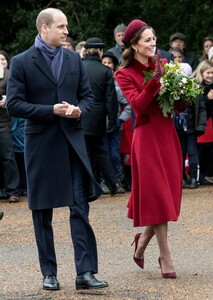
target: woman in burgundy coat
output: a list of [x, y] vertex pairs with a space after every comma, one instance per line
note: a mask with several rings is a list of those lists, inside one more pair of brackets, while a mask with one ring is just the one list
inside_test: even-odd
[[[147, 226], [143, 234], [137, 233], [134, 240], [135, 246], [135, 251], [133, 257], [136, 264], [143, 269], [144, 265], [144, 252], [152, 237], [156, 235], [157, 241], [159, 246], [160, 254], [158, 261], [161, 268], [162, 277], [167, 278], [176, 278], [167, 240], [168, 230], [167, 222], [171, 221], [177, 221], [180, 212], [180, 208], [182, 192], [182, 164], [181, 151], [177, 134], [170, 117], [166, 118], [163, 115], [157, 103], [157, 96], [161, 86], [160, 79], [163, 73], [163, 66], [160, 60], [160, 51], [157, 52], [156, 62], [154, 64], [153, 57], [155, 56], [156, 38], [154, 31], [147, 24], [140, 20], [133, 20], [127, 27], [124, 36], [124, 40], [127, 47], [123, 54], [123, 61], [120, 68], [116, 73], [116, 79], [124, 95], [129, 102], [136, 116], [135, 125], [133, 136], [131, 153], [132, 175], [132, 189], [128, 204], [128, 217], [133, 220], [133, 227], [143, 226]], [[156, 71], [151, 79], [146, 83], [144, 72], [148, 72], [152, 70]]]

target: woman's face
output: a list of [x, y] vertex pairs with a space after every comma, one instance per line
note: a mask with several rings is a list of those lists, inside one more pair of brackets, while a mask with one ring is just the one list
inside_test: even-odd
[[0, 63], [4, 66], [2, 67], [7, 68], [8, 64], [7, 60], [3, 54], [0, 54]]
[[213, 82], [213, 67], [211, 67], [207, 69], [202, 73], [203, 79], [205, 81], [211, 83]]
[[151, 29], [147, 28], [141, 33], [141, 37], [138, 41], [137, 44], [132, 46], [132, 47], [136, 52], [136, 54], [143, 56], [147, 58], [153, 57], [155, 54], [157, 37], [156, 36]]
[[211, 47], [213, 46], [213, 42], [209, 40], [208, 40], [204, 42], [204, 51], [207, 56], [208, 56], [208, 52]]

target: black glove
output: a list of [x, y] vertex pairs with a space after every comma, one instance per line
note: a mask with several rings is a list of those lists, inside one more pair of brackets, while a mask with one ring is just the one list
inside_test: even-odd
[[164, 65], [161, 61], [160, 59], [161, 57], [160, 51], [158, 48], [156, 58], [155, 68], [155, 72], [153, 76], [154, 79], [155, 77], [155, 80], [159, 82], [161, 77], [162, 77], [164, 70]]
[[198, 137], [204, 134], [204, 132], [200, 130], [196, 130], [195, 134], [196, 132], [196, 136], [198, 136]]

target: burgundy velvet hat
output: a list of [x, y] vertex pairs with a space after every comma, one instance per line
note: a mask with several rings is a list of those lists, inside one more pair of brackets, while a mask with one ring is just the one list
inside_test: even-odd
[[131, 21], [128, 25], [125, 31], [123, 40], [128, 42], [132, 39], [136, 32], [142, 28], [143, 27], [148, 25], [144, 22], [138, 19], [134, 19], [136, 20]]

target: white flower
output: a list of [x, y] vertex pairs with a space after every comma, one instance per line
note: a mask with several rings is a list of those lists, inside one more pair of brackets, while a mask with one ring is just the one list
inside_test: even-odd
[[183, 84], [186, 84], [187, 82], [187, 78], [185, 77], [183, 77], [181, 81], [182, 81]]
[[163, 115], [166, 117], [168, 116], [168, 113], [174, 113], [174, 101], [181, 101], [188, 102], [189, 105], [197, 102], [197, 96], [203, 92], [201, 88], [195, 78], [188, 77], [181, 69], [181, 65], [175, 62], [171, 62], [164, 65], [164, 73], [161, 79], [162, 86], [159, 92], [158, 101], [159, 101], [159, 105], [162, 110]]

